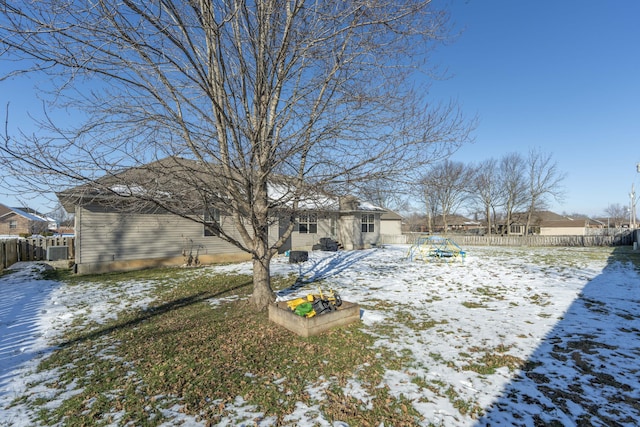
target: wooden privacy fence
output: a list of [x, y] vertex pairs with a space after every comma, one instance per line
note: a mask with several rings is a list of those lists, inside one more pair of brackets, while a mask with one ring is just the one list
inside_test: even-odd
[[[586, 247], [595, 246], [618, 246], [633, 245], [634, 239], [634, 233], [631, 229], [629, 232], [621, 233], [615, 235], [561, 236], [546, 236], [532, 235], [528, 236], [512, 235], [490, 235], [482, 236], [468, 235], [448, 234], [446, 235], [452, 239], [461, 246], [529, 246], [533, 247], [537, 246], [541, 247], [546, 246]], [[419, 233], [412, 233], [407, 236], [407, 243], [412, 244], [416, 242], [417, 237], [423, 235]]]
[[[41, 238], [22, 238], [8, 239], [0, 241], [0, 267], [4, 269], [19, 261], [43, 261], [54, 255], [56, 260], [58, 260], [59, 255], [66, 252], [66, 259], [74, 259], [74, 237], [43, 237]], [[65, 250], [59, 251], [60, 248]]]

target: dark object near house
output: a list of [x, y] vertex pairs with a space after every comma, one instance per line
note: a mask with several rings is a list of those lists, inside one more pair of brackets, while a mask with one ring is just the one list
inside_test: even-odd
[[291, 251], [289, 255], [289, 263], [297, 263], [304, 262], [308, 260], [308, 252], [306, 251]]
[[46, 259], [49, 261], [55, 261], [64, 260], [68, 259], [68, 246], [49, 246], [46, 251], [46, 255], [47, 255]]
[[327, 251], [337, 251], [338, 249], [338, 242], [330, 238], [321, 238], [320, 241], [320, 250]]
[[337, 310], [337, 307], [332, 304], [327, 300], [316, 298], [312, 303], [313, 310], [315, 311], [316, 315], [320, 315], [323, 314]]

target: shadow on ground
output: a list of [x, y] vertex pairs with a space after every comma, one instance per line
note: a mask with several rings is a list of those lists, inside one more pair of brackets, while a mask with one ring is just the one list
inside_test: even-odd
[[[526, 426], [613, 426], [636, 425], [640, 417], [640, 389], [638, 385], [640, 377], [640, 254], [623, 247], [615, 250], [603, 272], [587, 284], [579, 296], [568, 309], [564, 316], [547, 335], [523, 368], [521, 374], [509, 383], [501, 396], [475, 426], [519, 425]], [[635, 258], [635, 268], [622, 265]]]
[[0, 395], [9, 392], [6, 388], [17, 368], [25, 362], [52, 349], [43, 344], [41, 339], [43, 332], [38, 322], [42, 314], [41, 312], [43, 304], [60, 284], [57, 282], [45, 280], [36, 280], [44, 266], [34, 264], [28, 265], [16, 266], [15, 271], [0, 277], [0, 292], [2, 296], [0, 300]]
[[277, 297], [285, 297], [293, 293], [300, 288], [314, 282], [329, 278], [342, 272], [373, 253], [370, 251], [338, 251], [334, 256], [312, 260], [299, 264], [299, 268], [298, 277], [293, 285], [277, 292]]

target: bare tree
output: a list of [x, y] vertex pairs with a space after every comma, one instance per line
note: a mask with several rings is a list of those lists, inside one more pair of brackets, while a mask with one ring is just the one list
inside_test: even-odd
[[63, 206], [59, 201], [52, 211], [47, 214], [52, 218], [55, 219], [59, 226], [73, 226], [73, 215], [67, 212]]
[[430, 204], [437, 206], [442, 219], [444, 230], [448, 229], [447, 216], [454, 213], [469, 196], [470, 187], [473, 175], [473, 169], [460, 162], [446, 160], [431, 167], [425, 175], [422, 181], [427, 200], [430, 200]]
[[531, 223], [532, 216], [536, 210], [542, 210], [547, 206], [548, 198], [552, 197], [559, 201], [562, 197], [561, 184], [564, 179], [566, 174], [560, 172], [556, 163], [552, 161], [552, 155], [543, 153], [537, 149], [531, 149], [526, 160], [527, 172], [527, 182], [528, 202], [527, 219], [524, 233], [528, 233], [529, 227]]
[[440, 206], [437, 197], [437, 189], [434, 183], [430, 182], [426, 176], [419, 182], [420, 192], [420, 196], [425, 205], [425, 217], [427, 225], [427, 230], [429, 233], [433, 233], [434, 220], [440, 213]]
[[[270, 260], [292, 229], [300, 198], [311, 188], [345, 192], [370, 179], [380, 179], [426, 163], [468, 139], [471, 126], [453, 103], [428, 105], [423, 88], [416, 88], [414, 74], [426, 71], [429, 50], [447, 37], [447, 14], [434, 9], [430, 0], [405, 1], [377, 0], [328, 1], [311, 3], [300, 0], [270, 0], [248, 3], [241, 0], [100, 0], [0, 0], [0, 53], [5, 61], [14, 61], [15, 71], [6, 76], [34, 73], [52, 89], [48, 111], [66, 109], [80, 121], [77, 127], [52, 119], [43, 121], [44, 131], [15, 140], [6, 135], [3, 151], [23, 177], [42, 188], [43, 181], [55, 185], [86, 185], [93, 193], [125, 198], [132, 209], [136, 201], [206, 224], [206, 216], [193, 214], [215, 207], [232, 217], [237, 231], [227, 234], [217, 223], [212, 225], [222, 237], [252, 255], [254, 269], [252, 302], [261, 309], [274, 299], [269, 277]], [[289, 227], [279, 240], [270, 244], [267, 233], [274, 211], [288, 211]], [[169, 170], [181, 180], [178, 186], [150, 188], [155, 180], [147, 178], [144, 189], [132, 177], [165, 177]], [[288, 176], [286, 190], [277, 200], [269, 197], [268, 188], [276, 176]], [[143, 174], [120, 174], [131, 166], [144, 170]]]
[[487, 224], [487, 233], [491, 234], [496, 218], [496, 208], [497, 204], [501, 199], [499, 192], [501, 188], [499, 184], [498, 165], [496, 159], [489, 159], [481, 162], [475, 169], [470, 186], [473, 200], [480, 205], [485, 216]]
[[525, 177], [525, 162], [522, 156], [517, 153], [510, 153], [502, 157], [499, 163], [499, 171], [502, 202], [499, 204], [503, 207], [505, 214], [505, 233], [510, 234], [514, 213], [523, 208], [527, 205], [527, 185]]
[[409, 194], [408, 187], [405, 183], [394, 180], [386, 179], [378, 179], [370, 182], [362, 188], [360, 194], [361, 198], [377, 206], [396, 211], [406, 211], [409, 207]]
[[612, 220], [615, 228], [620, 227], [626, 220], [628, 211], [626, 207], [618, 203], [614, 204], [610, 204], [605, 210], [605, 213], [608, 217], [611, 222]]

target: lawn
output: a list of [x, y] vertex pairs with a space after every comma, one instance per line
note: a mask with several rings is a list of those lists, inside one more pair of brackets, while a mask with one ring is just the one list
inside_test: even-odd
[[47, 272], [44, 280], [16, 279], [18, 273], [2, 276], [0, 283], [7, 290], [29, 281], [42, 298], [34, 315], [33, 357], [4, 369], [0, 382], [0, 425], [141, 426], [199, 425], [322, 426], [634, 425], [640, 417], [638, 380], [640, 364], [640, 256], [627, 248], [468, 248], [465, 262], [410, 262], [405, 245], [362, 251], [312, 252], [308, 262], [292, 266], [283, 256], [273, 262], [273, 285], [282, 300], [334, 288], [345, 300], [359, 303], [362, 309], [362, 322], [310, 338], [300, 338], [269, 322], [266, 312], [255, 312], [246, 302], [252, 288], [249, 263], [191, 269], [167, 269], [86, 277]]

